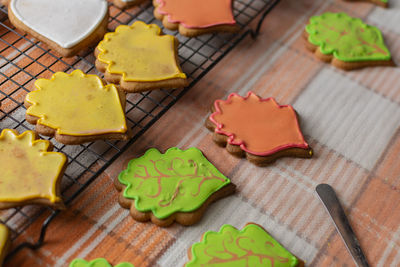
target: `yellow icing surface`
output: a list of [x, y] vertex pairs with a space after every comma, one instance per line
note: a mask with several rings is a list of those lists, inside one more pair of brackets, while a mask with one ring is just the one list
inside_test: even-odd
[[59, 72], [55, 73], [50, 79], [38, 79], [35, 83], [36, 90], [27, 94], [26, 101], [32, 105], [27, 110], [27, 114], [40, 118], [37, 123], [56, 129], [58, 134], [78, 136], [93, 135], [113, 133], [125, 133], [127, 130], [125, 116], [116, 86], [112, 84], [104, 85], [100, 78], [95, 75], [86, 75], [80, 70], [76, 70], [69, 74]]
[[63, 153], [57, 152], [47, 152], [50, 142], [46, 140], [35, 140], [35, 133], [32, 131], [26, 131], [20, 135], [14, 130], [4, 129], [0, 135], [0, 202], [16, 202], [38, 198], [44, 198], [54, 203], [61, 200], [56, 194], [56, 186], [58, 178], [63, 170], [64, 164], [66, 164], [67, 158]]
[[137, 21], [130, 26], [124, 25], [118, 26], [114, 32], [106, 34], [103, 41], [100, 42], [97, 48], [100, 52], [97, 58], [100, 62], [108, 64], [107, 71], [112, 74], [118, 74], [122, 75], [124, 81], [158, 81], [176, 78], [186, 78], [186, 76], [181, 70], [177, 63], [175, 47], [175, 37], [170, 35], [160, 35], [161, 30], [157, 25], [153, 24], [148, 25], [140, 21]]
[[[9, 236], [9, 232], [7, 226], [4, 226], [6, 225], [0, 223], [0, 254], [2, 253], [6, 246]], [[0, 264], [1, 266], [1, 261]]]
[[[6, 246], [7, 242], [9, 238], [9, 231], [7, 227], [3, 224], [0, 224], [0, 253], [1, 255]], [[1, 261], [0, 264], [1, 266]]]

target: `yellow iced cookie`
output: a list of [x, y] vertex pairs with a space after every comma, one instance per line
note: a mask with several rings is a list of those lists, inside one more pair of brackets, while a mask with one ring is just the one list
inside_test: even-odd
[[174, 36], [162, 34], [161, 30], [157, 25], [153, 24], [148, 25], [140, 21], [137, 21], [130, 26], [122, 25], [117, 27], [115, 32], [107, 33], [96, 49], [96, 66], [101, 72], [105, 73], [105, 79], [110, 82], [115, 83], [120, 83], [122, 90], [129, 92], [135, 92], [163, 88], [171, 88], [182, 87], [187, 84], [186, 76], [182, 71], [179, 65], [177, 54], [178, 41]]
[[49, 205], [56, 208], [63, 208], [63, 204], [59, 192], [60, 181], [63, 175], [67, 160], [66, 156], [62, 153], [58, 152], [48, 152], [52, 150], [52, 144], [46, 140], [37, 140], [34, 131], [27, 131], [19, 135], [17, 131], [9, 129], [4, 129], [0, 135], [0, 209], [4, 209], [29, 204], [38, 204]]
[[8, 250], [8, 249], [10, 242], [10, 234], [8, 229], [5, 225], [0, 223], [0, 266], [2, 266], [2, 264]]
[[57, 141], [66, 144], [78, 144], [99, 139], [128, 139], [127, 128], [123, 105], [118, 90], [114, 84], [104, 85], [102, 80], [98, 76], [85, 74], [80, 70], [75, 70], [70, 74], [59, 72], [55, 73], [50, 79], [40, 79], [35, 82], [36, 90], [26, 95], [25, 104], [28, 108], [26, 112], [26, 118], [29, 123], [36, 124], [36, 131], [43, 135], [54, 136]]

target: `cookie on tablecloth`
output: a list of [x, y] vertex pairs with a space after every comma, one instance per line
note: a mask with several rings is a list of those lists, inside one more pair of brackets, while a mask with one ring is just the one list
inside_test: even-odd
[[11, 242], [10, 239], [10, 234], [9, 230], [6, 225], [0, 223], [0, 266], [2, 266], [2, 264], [6, 256]]
[[[71, 262], [69, 266], [70, 267], [112, 267], [112, 266], [106, 259], [102, 258], [98, 258], [89, 262], [85, 260], [81, 259], [76, 259]], [[125, 262], [115, 265], [114, 267], [134, 267], [131, 263]]]
[[96, 68], [105, 74], [105, 80], [112, 83], [120, 84], [122, 90], [129, 92], [139, 92], [149, 90], [164, 88], [174, 88], [185, 87], [187, 83], [186, 75], [182, 71], [179, 65], [178, 54], [178, 41], [174, 36], [168, 35], [163, 35], [160, 28], [154, 24], [148, 25], [140, 21], [137, 21], [130, 26], [121, 25], [116, 28], [115, 32], [107, 33], [102, 41], [98, 45], [95, 52], [96, 58]]
[[113, 0], [114, 5], [122, 9], [131, 7], [132, 6], [138, 5], [142, 3], [147, 0]]
[[56, 0], [10, 0], [8, 7], [8, 13], [11, 23], [17, 28], [33, 36], [53, 49], [63, 56], [68, 57], [75, 55], [80, 51], [84, 50], [98, 42], [104, 35], [107, 31], [108, 17], [108, 5], [106, 0]]
[[125, 140], [129, 139], [129, 131], [127, 127], [124, 110], [125, 102], [125, 95], [118, 90], [114, 84], [104, 85], [103, 81], [97, 76], [84, 74], [81, 70], [75, 70], [70, 74], [59, 72], [55, 73], [50, 79], [38, 79], [35, 83], [36, 90], [28, 93], [25, 99], [25, 106], [27, 107], [26, 118], [29, 123], [36, 125], [36, 131], [40, 134], [53, 137], [62, 144], [79, 144], [100, 139], [116, 139]]
[[385, 7], [387, 8], [389, 4], [388, 5], [388, 0], [345, 0], [343, 1], [354, 2], [367, 2], [375, 4], [380, 6]]
[[239, 230], [230, 225], [223, 225], [218, 232], [210, 231], [204, 233], [199, 243], [195, 243], [188, 251], [189, 262], [185, 265], [186, 267], [207, 266], [231, 266], [244, 267], [248, 266], [255, 267], [304, 267], [304, 262], [292, 254], [288, 251], [272, 237], [269, 234], [264, 228], [257, 224], [253, 223], [247, 223], [243, 229]]
[[163, 154], [154, 148], [148, 150], [143, 156], [131, 160], [125, 170], [121, 172], [115, 182], [116, 189], [121, 191], [119, 201], [122, 207], [129, 209], [132, 216], [135, 220], [143, 222], [150, 220], [159, 226], [165, 227], [170, 225], [175, 221], [183, 225], [191, 225], [199, 221], [207, 208], [212, 202], [231, 194], [235, 192], [235, 186], [215, 167], [207, 160], [199, 149], [195, 148], [190, 148], [184, 151], [174, 147], [169, 149]]
[[325, 62], [330, 63], [336, 67], [346, 70], [357, 69], [370, 66], [394, 66], [390, 53], [384, 42], [381, 32], [378, 28], [365, 24], [361, 19], [351, 17], [344, 13], [332, 13], [328, 12], [321, 15], [311, 17], [309, 23], [306, 27], [304, 33], [306, 47], [315, 54], [317, 58]]
[[60, 190], [60, 185], [63, 174], [67, 164], [67, 158], [63, 153], [57, 152], [52, 152], [52, 145], [49, 141], [37, 139], [35, 132], [29, 131], [19, 134], [16, 130], [4, 129], [0, 135], [0, 198], [0, 209], [5, 209], [13, 207], [34, 204], [47, 205], [59, 209], [64, 207], [61, 197]]
[[181, 35], [192, 37], [204, 34], [218, 32], [235, 32], [239, 30], [239, 28], [236, 24], [233, 14], [233, 4], [232, 0], [204, 0], [200, 1], [196, 0], [152, 0], [155, 7], [154, 12], [154, 16], [162, 22], [165, 28], [172, 30], [178, 30]]
[[251, 162], [257, 165], [262, 165], [270, 163], [281, 157], [288, 156], [308, 158], [312, 156], [312, 150], [306, 142], [301, 132], [295, 110], [290, 106], [281, 106], [272, 98], [262, 99], [250, 91], [245, 98], [235, 93], [230, 94], [227, 100], [217, 100], [214, 102], [213, 113], [207, 118], [206, 123], [207, 128], [214, 132], [213, 139], [218, 145], [225, 146], [228, 151], [234, 155], [241, 157], [245, 157]]

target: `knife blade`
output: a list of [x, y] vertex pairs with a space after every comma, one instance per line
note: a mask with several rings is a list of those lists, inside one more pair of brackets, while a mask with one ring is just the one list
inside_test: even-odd
[[351, 227], [346, 215], [334, 190], [330, 185], [326, 184], [320, 184], [316, 187], [316, 191], [320, 199], [321, 200], [334, 223], [336, 228], [345, 244], [347, 249], [353, 258], [355, 262], [358, 267], [369, 267], [367, 260], [362, 250], [358, 240], [352, 228]]

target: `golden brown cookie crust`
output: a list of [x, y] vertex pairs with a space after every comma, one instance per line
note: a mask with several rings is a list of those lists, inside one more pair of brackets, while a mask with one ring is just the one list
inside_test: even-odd
[[8, 8], [8, 15], [11, 23], [18, 29], [34, 37], [38, 40], [46, 44], [49, 48], [54, 50], [62, 56], [65, 57], [71, 57], [77, 55], [79, 52], [88, 50], [88, 48], [93, 46], [99, 42], [103, 37], [107, 31], [108, 20], [109, 16], [108, 9], [106, 14], [101, 22], [93, 32], [86, 38], [79, 43], [74, 46], [70, 48], [64, 48], [40, 34], [33, 30], [22, 22], [14, 15], [10, 6]]
[[222, 25], [214, 26], [206, 28], [187, 28], [182, 25], [183, 24], [169, 22], [168, 20], [168, 16], [165, 15], [158, 12], [158, 8], [159, 4], [157, 0], [153, 0], [154, 9], [153, 13], [155, 17], [163, 23], [164, 27], [170, 30], [178, 30], [181, 35], [188, 37], [193, 37], [201, 35], [210, 33], [223, 32], [227, 32], [234, 33], [239, 31], [240, 29], [241, 28], [237, 25]]
[[234, 193], [236, 187], [234, 184], [230, 183], [211, 195], [202, 205], [201, 207], [196, 210], [192, 212], [177, 212], [173, 214], [165, 219], [160, 219], [154, 216], [154, 215], [151, 211], [147, 212], [141, 212], [136, 209], [135, 206], [134, 200], [125, 198], [123, 195], [123, 191], [125, 190], [126, 186], [120, 183], [118, 177], [114, 180], [114, 184], [117, 190], [120, 191], [118, 199], [119, 202], [122, 207], [130, 210], [130, 213], [133, 219], [140, 222], [145, 222], [150, 221], [155, 224], [161, 227], [167, 227], [171, 225], [175, 222], [187, 226], [192, 225], [200, 221], [202, 217], [209, 205], [218, 200]]
[[140, 5], [142, 3], [146, 1], [147, 0], [138, 0], [127, 2], [120, 0], [113, 0], [113, 4], [119, 8], [122, 9], [128, 8], [136, 5]]
[[321, 52], [319, 47], [309, 42], [308, 39], [309, 34], [304, 30], [303, 33], [303, 37], [306, 47], [309, 51], [313, 52], [316, 57], [320, 60], [326, 63], [329, 63], [336, 67], [347, 71], [351, 70], [360, 69], [365, 67], [382, 66], [392, 66], [390, 67], [396, 66], [393, 60], [360, 61], [348, 62], [340, 60], [336, 58], [332, 55], [326, 55]]

